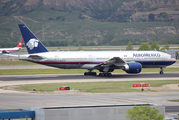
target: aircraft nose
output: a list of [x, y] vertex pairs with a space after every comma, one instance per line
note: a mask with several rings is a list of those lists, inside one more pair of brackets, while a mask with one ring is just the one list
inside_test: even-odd
[[174, 58], [175, 63], [176, 61], [176, 59]]
[[173, 64], [176, 62], [176, 59], [174, 58], [172, 58]]

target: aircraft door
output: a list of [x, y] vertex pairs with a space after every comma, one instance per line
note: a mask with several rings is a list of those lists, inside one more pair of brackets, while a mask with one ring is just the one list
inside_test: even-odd
[[91, 55], [89, 55], [88, 58], [89, 61], [94, 61], [95, 58]]
[[161, 57], [162, 61], [165, 61], [165, 56], [164, 55], [161, 56], [162, 58]]
[[54, 56], [55, 60], [55, 61], [59, 61], [59, 59], [58, 55], [56, 55]]

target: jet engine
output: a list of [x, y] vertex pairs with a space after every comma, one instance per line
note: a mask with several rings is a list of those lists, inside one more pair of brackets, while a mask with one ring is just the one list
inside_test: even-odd
[[124, 72], [125, 71], [127, 73], [140, 73], [142, 69], [142, 65], [140, 63], [134, 62], [130, 62], [132, 63], [127, 63], [125, 66]]

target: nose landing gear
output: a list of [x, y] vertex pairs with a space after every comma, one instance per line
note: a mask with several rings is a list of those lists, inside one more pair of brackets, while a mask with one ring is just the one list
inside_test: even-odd
[[160, 70], [161, 68], [160, 73], [162, 76], [163, 74], [163, 68], [161, 66]]

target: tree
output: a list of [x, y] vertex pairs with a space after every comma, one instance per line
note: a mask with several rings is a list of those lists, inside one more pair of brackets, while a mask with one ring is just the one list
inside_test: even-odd
[[143, 42], [139, 48], [138, 50], [140, 51], [141, 50], [150, 50], [150, 49], [149, 45], [145, 42]]
[[179, 53], [177, 51], [176, 54], [176, 59], [178, 59]]
[[126, 49], [127, 50], [133, 50], [133, 43], [130, 41], [129, 40], [128, 45]]
[[168, 42], [165, 46], [160, 49], [160, 51], [165, 52], [167, 51], [165, 50], [169, 50], [169, 45]]
[[129, 109], [126, 113], [127, 114], [126, 117], [128, 120], [162, 120], [164, 119], [164, 115], [163, 114], [159, 114], [159, 110], [154, 107], [152, 108], [148, 105], [142, 106], [143, 105], [139, 106], [134, 106], [133, 109]]
[[169, 50], [169, 44], [168, 43], [163, 47], [168, 50]]
[[165, 52], [166, 54], [165, 48], [163, 46], [160, 50], [161, 52]]
[[61, 48], [59, 47], [56, 49], [61, 50]]
[[158, 44], [156, 40], [155, 42], [153, 42], [151, 46], [151, 50], [157, 49], [155, 50], [159, 51], [160, 46], [159, 48]]
[[155, 18], [154, 14], [150, 13], [148, 16], [149, 21], [153, 21], [152, 22], [156, 19]]
[[77, 49], [79, 51], [84, 49], [82, 48], [80, 44]]
[[166, 18], [168, 18], [168, 14], [165, 12], [161, 12], [159, 15], [159, 17]]

